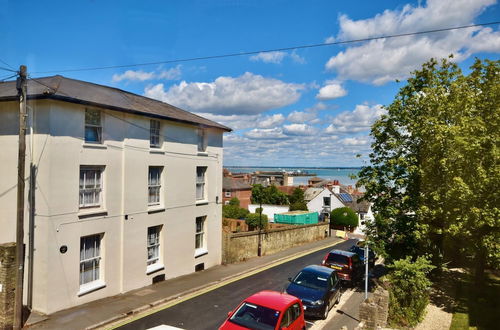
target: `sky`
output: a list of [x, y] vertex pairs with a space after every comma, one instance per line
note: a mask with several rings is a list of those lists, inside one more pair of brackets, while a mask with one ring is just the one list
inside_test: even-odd
[[[366, 165], [371, 148], [370, 127], [384, 112], [411, 73], [431, 58], [443, 58], [453, 54], [453, 58], [466, 73], [475, 58], [498, 60], [500, 52], [500, 24], [451, 31], [282, 51], [264, 52], [260, 51], [315, 44], [320, 44], [500, 21], [500, 8], [496, 0], [460, 0], [388, 1], [276, 0], [271, 1], [243, 0], [99, 1], [95, 0], [54, 1], [0, 0], [0, 80], [10, 74], [2, 68], [16, 68], [25, 63], [32, 78], [60, 74], [67, 77], [115, 87], [166, 102], [231, 127], [233, 132], [224, 134], [224, 166], [316, 166], [325, 167]], [[140, 64], [249, 52], [256, 54], [146, 65]], [[87, 69], [108, 66], [125, 66], [118, 68], [91, 70]]]

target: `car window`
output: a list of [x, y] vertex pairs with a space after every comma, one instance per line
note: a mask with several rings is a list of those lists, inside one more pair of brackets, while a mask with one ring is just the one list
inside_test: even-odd
[[330, 253], [328, 256], [327, 261], [328, 263], [347, 264], [348, 264], [348, 257], [347, 257], [343, 255], [334, 253]]
[[292, 323], [299, 317], [301, 313], [301, 309], [299, 303], [295, 303], [291, 308], [292, 312]]
[[280, 315], [279, 311], [269, 308], [246, 302], [244, 302], [232, 316], [229, 320], [231, 322], [247, 328], [261, 330], [267, 330], [274, 329], [278, 321]]
[[289, 326], [292, 322], [292, 310], [290, 306], [283, 314], [283, 317], [281, 322], [280, 325], [281, 328], [285, 328]]
[[311, 272], [307, 272], [301, 271], [293, 280], [292, 282], [298, 285], [318, 290], [319, 289], [326, 289], [328, 285], [328, 280], [326, 276], [319, 274], [318, 274]]

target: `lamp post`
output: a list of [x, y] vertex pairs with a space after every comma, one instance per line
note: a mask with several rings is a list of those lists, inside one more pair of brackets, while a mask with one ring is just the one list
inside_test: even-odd
[[368, 281], [369, 263], [369, 252], [368, 241], [365, 241], [364, 257], [365, 265], [365, 301], [368, 297]]
[[[262, 240], [261, 236], [262, 228], [262, 214], [263, 210], [262, 205], [262, 200], [264, 196], [264, 191], [262, 190], [259, 197], [259, 223], [258, 242], [258, 255], [260, 258], [262, 251]], [[267, 181], [265, 181], [262, 183], [262, 187], [265, 188], [267, 187]]]

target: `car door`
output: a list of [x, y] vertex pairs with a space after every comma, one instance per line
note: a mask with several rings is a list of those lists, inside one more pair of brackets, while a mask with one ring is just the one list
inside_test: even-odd
[[283, 313], [282, 318], [279, 329], [286, 330], [302, 330], [305, 325], [302, 308], [298, 302], [292, 305]]

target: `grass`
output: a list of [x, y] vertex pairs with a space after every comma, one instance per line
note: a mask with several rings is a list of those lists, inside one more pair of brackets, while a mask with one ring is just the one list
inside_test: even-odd
[[471, 276], [467, 272], [448, 271], [440, 275], [437, 281], [435, 278], [434, 294], [430, 297], [436, 305], [445, 307], [448, 311], [453, 313], [452, 323], [450, 329], [454, 330], [487, 329], [498, 329], [500, 322], [500, 278], [492, 273], [487, 273], [483, 285], [475, 285]]

